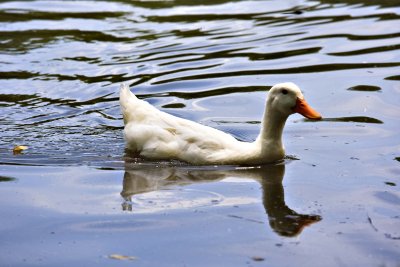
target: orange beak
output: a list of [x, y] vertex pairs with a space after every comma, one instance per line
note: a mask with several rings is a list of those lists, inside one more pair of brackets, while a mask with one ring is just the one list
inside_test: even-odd
[[322, 118], [320, 114], [316, 111], [303, 99], [297, 98], [296, 102], [296, 106], [293, 109], [293, 111], [300, 114], [309, 119], [319, 120]]

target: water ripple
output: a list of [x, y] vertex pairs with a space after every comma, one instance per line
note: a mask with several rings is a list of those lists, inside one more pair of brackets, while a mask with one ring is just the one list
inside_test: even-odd
[[[111, 159], [120, 160], [123, 154], [122, 122], [118, 102], [118, 87], [121, 82], [128, 83], [138, 96], [175, 115], [203, 122], [227, 130], [226, 123], [215, 123], [231, 114], [238, 123], [232, 124], [228, 130], [241, 140], [251, 140], [258, 129], [266, 91], [276, 82], [293, 81], [307, 88], [312, 96], [324, 103], [326, 95], [339, 94], [344, 100], [356, 93], [360, 99], [375, 94], [379, 101], [392, 107], [398, 79], [400, 33], [395, 26], [399, 24], [400, 12], [395, 1], [384, 1], [377, 4], [373, 1], [343, 1], [342, 5], [333, 1], [301, 1], [297, 2], [275, 1], [202, 1], [201, 5], [193, 1], [39, 1], [8, 1], [0, 3], [0, 122], [2, 126], [0, 153], [3, 164], [29, 164], [34, 161], [43, 164], [77, 164], [93, 161], [110, 162], [103, 156], [112, 152]], [[368, 114], [365, 102], [360, 100], [358, 104], [363, 112], [324, 121], [345, 123], [358, 122], [380, 124], [386, 127], [395, 124], [376, 114]], [[9, 153], [12, 144], [28, 144], [33, 149], [25, 155], [14, 156]], [[230, 107], [230, 103], [239, 103], [243, 108]]]

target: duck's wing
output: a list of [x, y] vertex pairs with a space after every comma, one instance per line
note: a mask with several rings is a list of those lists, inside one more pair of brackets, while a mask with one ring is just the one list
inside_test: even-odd
[[183, 132], [186, 130], [191, 130], [188, 128], [194, 128], [198, 129], [206, 126], [201, 125], [197, 123], [184, 119], [168, 114], [159, 110], [147, 102], [139, 99], [130, 91], [129, 87], [123, 84], [120, 89], [120, 103], [125, 125], [133, 124], [137, 127], [145, 126], [157, 127], [167, 131], [174, 135], [178, 132]]
[[[234, 145], [240, 142], [230, 135], [213, 128], [199, 124], [183, 119], [175, 117], [171, 120], [168, 116], [162, 116], [162, 122], [156, 125], [141, 125], [138, 127], [133, 124], [128, 124], [125, 133], [128, 142], [132, 140], [133, 149], [140, 151], [140, 154], [146, 157], [157, 159], [177, 159], [196, 164], [204, 164], [214, 162], [218, 159], [224, 158], [225, 153], [230, 153], [240, 146]], [[161, 115], [170, 115], [165, 113]]]
[[164, 130], [175, 136], [179, 136], [182, 138], [188, 139], [193, 138], [189, 141], [195, 142], [207, 136], [218, 139], [221, 138], [234, 138], [230, 135], [216, 129], [185, 119], [177, 117], [159, 110], [147, 102], [139, 99], [131, 92], [128, 86], [123, 84], [120, 89], [120, 103], [125, 125], [130, 124], [134, 124], [138, 127], [145, 125], [159, 128]]
[[221, 131], [204, 125], [168, 114], [157, 109], [148, 103], [139, 99], [129, 91], [129, 87], [122, 84], [120, 94], [120, 102], [125, 124], [125, 137], [127, 142], [128, 148], [138, 151], [145, 156], [153, 158], [176, 158], [188, 161], [202, 160], [208, 157], [212, 153], [225, 149], [229, 149], [235, 146], [238, 141], [232, 136]]

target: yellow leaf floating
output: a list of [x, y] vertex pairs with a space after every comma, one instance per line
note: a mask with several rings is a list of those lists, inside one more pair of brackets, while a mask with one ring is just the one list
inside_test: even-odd
[[24, 150], [28, 149], [28, 146], [18, 145], [19, 146], [15, 146], [13, 149], [13, 153], [15, 154], [18, 154], [22, 152]]
[[137, 259], [136, 257], [132, 256], [128, 256], [117, 254], [112, 254], [108, 256], [110, 259], [121, 260], [133, 260]]

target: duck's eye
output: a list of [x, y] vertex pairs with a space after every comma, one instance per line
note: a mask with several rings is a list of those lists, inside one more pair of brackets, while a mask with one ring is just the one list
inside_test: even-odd
[[285, 95], [288, 94], [288, 91], [285, 89], [284, 89], [280, 92], [283, 92], [281, 93]]

